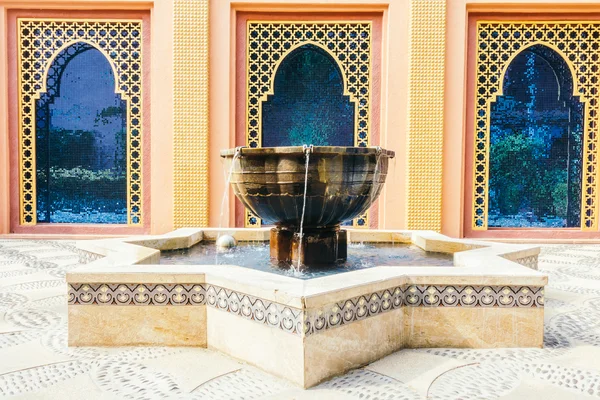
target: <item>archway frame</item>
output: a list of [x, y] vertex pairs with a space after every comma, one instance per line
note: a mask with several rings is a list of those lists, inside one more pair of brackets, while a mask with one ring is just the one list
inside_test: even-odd
[[[35, 104], [47, 90], [47, 78], [49, 70], [57, 56], [64, 50], [77, 43], [85, 43], [100, 51], [111, 67], [115, 80], [115, 91], [127, 105], [127, 226], [143, 226], [142, 168], [143, 114], [143, 44], [141, 19], [89, 19], [51, 18], [17, 18], [17, 31], [18, 55], [17, 66], [19, 111], [18, 130], [19, 152], [19, 219], [20, 225], [29, 226], [36, 225], [37, 216], [36, 205], [36, 162], [35, 141], [36, 137]], [[116, 34], [110, 35], [113, 30]]]
[[[533, 42], [521, 48], [516, 52], [510, 56], [503, 66], [499, 81], [499, 89], [497, 93], [494, 93], [488, 101], [487, 124], [488, 122], [488, 136], [487, 165], [490, 165], [490, 145], [491, 135], [490, 131], [491, 127], [492, 105], [497, 102], [498, 98], [504, 96], [504, 86], [506, 74], [513, 61], [520, 55], [527, 51], [531, 51], [530, 49], [535, 46], [542, 46], [552, 51], [567, 65], [569, 72], [572, 85], [570, 96], [577, 99], [579, 103], [583, 104], [584, 108], [583, 116], [586, 120], [587, 99], [583, 98], [578, 91], [578, 82], [576, 79], [575, 70], [572, 64], [561, 50], [554, 45], [541, 42]], [[580, 202], [580, 227], [584, 227], [585, 220], [584, 215], [585, 209], [583, 201]], [[489, 167], [488, 167], [485, 182], [488, 187], [486, 204], [489, 204]], [[584, 130], [587, 125], [584, 121]], [[587, 137], [584, 131], [583, 138]], [[583, 185], [583, 176], [581, 182]], [[486, 225], [487, 223], [487, 214], [486, 216]], [[583, 160], [584, 154], [581, 155]], [[559, 91], [561, 89], [559, 85]], [[547, 63], [548, 61], [544, 58]]]
[[[44, 93], [47, 93], [48, 89], [47, 81], [50, 68], [52, 68], [55, 61], [61, 52], [76, 44], [81, 43], [87, 44], [97, 50], [103, 55], [110, 66], [114, 77], [114, 93], [120, 95], [124, 101], [129, 101], [128, 94], [120, 89], [118, 84], [119, 82], [117, 74], [117, 69], [107, 53], [95, 43], [86, 39], [79, 40], [73, 40], [66, 43], [53, 52], [52, 56], [48, 59], [44, 68], [44, 72], [42, 76], [41, 89], [35, 93], [33, 97], [35, 100], [39, 100]], [[63, 66], [64, 69], [70, 60]]]
[[[373, 69], [372, 52], [373, 22], [369, 20], [311, 20], [307, 21], [281, 20], [260, 20], [248, 19], [246, 23], [246, 83], [245, 136], [246, 145], [250, 147], [262, 147], [262, 105], [269, 95], [274, 95], [274, 82], [277, 71], [282, 61], [297, 48], [309, 44], [317, 46], [327, 52], [335, 62], [341, 73], [344, 84], [344, 93], [355, 106], [354, 145], [358, 147], [369, 147], [371, 132], [371, 101]], [[252, 60], [251, 46], [254, 42], [258, 48], [265, 42], [266, 50], [262, 53], [270, 53], [265, 60]], [[258, 227], [262, 222], [247, 210], [244, 219], [244, 227]], [[354, 220], [353, 225], [359, 227], [368, 227], [368, 212]], [[253, 32], [267, 32], [266, 37], [253, 36]], [[252, 78], [256, 78], [256, 93], [252, 92]], [[354, 39], [349, 35], [353, 32], [358, 36]], [[274, 60], [272, 54], [277, 54], [278, 59]], [[350, 82], [350, 76], [354, 76], [354, 82]], [[274, 32], [278, 32], [280, 36], [274, 37]], [[251, 71], [254, 66], [258, 73]], [[348, 59], [355, 56], [353, 62]], [[330, 36], [333, 31], [337, 36]], [[290, 34], [287, 38], [283, 32]], [[364, 33], [367, 37], [359, 37]], [[366, 71], [360, 71], [362, 66]], [[263, 67], [267, 70], [260, 72]], [[343, 37], [339, 38], [340, 31]], [[352, 43], [356, 46], [353, 50]]]
[[[581, 231], [596, 231], [598, 227], [598, 178], [594, 175], [598, 174], [598, 136], [595, 131], [599, 126], [600, 100], [597, 85], [598, 73], [592, 73], [594, 66], [597, 71], [597, 61], [592, 61], [597, 51], [593, 51], [590, 44], [600, 42], [597, 38], [593, 40], [593, 33], [600, 34], [600, 23], [580, 21], [486, 21], [482, 20], [477, 22], [475, 90], [474, 135], [472, 176], [473, 180], [472, 194], [471, 227], [472, 231], [484, 231], [488, 229], [489, 187], [490, 124], [491, 104], [502, 94], [504, 77], [510, 64], [518, 54], [532, 46], [543, 45], [555, 51], [565, 62], [571, 71], [573, 84], [573, 96], [578, 97], [580, 102], [584, 104], [584, 143], [581, 212]], [[591, 49], [587, 52], [582, 50], [582, 45]], [[579, 42], [583, 38], [587, 40]]]

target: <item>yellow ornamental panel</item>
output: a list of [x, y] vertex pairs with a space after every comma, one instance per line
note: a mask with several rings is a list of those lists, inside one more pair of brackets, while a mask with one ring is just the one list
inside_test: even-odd
[[174, 0], [174, 7], [174, 122], [174, 227], [200, 227], [207, 226], [209, 222], [209, 119], [209, 56], [208, 52], [209, 40], [209, 0]]
[[428, 229], [437, 231], [441, 230], [442, 188], [442, 162], [444, 115], [444, 88], [446, 0], [412, 0], [411, 4], [410, 17], [410, 41], [409, 98], [407, 144], [407, 229]]

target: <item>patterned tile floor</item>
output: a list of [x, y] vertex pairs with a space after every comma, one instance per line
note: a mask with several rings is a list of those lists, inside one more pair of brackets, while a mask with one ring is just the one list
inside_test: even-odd
[[306, 392], [252, 367], [210, 350], [189, 348], [70, 348], [66, 346], [67, 326], [65, 273], [90, 259], [88, 255], [76, 249], [71, 241], [0, 240], [0, 396], [25, 399], [235, 399], [442, 399], [561, 399], [600, 398], [600, 245], [544, 245], [539, 268], [551, 276], [546, 292], [546, 329], [544, 349], [466, 350], [454, 349], [403, 350], [365, 367], [324, 383]]

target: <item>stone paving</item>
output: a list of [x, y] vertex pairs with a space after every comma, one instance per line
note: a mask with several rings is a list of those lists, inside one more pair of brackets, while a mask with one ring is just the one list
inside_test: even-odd
[[540, 259], [540, 269], [550, 275], [550, 283], [546, 289], [545, 328], [545, 349], [510, 349], [488, 350], [439, 349], [403, 350], [367, 366], [331, 380], [309, 390], [302, 390], [281, 379], [269, 375], [253, 367], [208, 349], [135, 347], [129, 348], [67, 348], [66, 272], [90, 260], [89, 254], [76, 249], [73, 242], [2, 239], [0, 246], [0, 396], [24, 399], [265, 399], [513, 399], [569, 399], [600, 398], [600, 245], [560, 245], [544, 246]]

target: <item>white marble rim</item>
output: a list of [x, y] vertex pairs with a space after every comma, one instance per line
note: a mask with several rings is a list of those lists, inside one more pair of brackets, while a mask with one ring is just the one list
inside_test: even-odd
[[[351, 241], [353, 236], [358, 237], [365, 242], [382, 242], [392, 238], [398, 242], [411, 243], [427, 251], [454, 253], [454, 267], [383, 266], [306, 280], [230, 265], [158, 265], [161, 250], [190, 247], [203, 240], [214, 240], [219, 229], [213, 228], [182, 228], [163, 235], [76, 241], [77, 248], [104, 256], [67, 274], [67, 283], [206, 283], [300, 309], [320, 307], [358, 296], [398, 286], [417, 285], [442, 285], [512, 287], [544, 287], [547, 283], [547, 276], [535, 270], [540, 247], [529, 245], [507, 244], [470, 240], [453, 239], [432, 231], [417, 231], [349, 230]], [[269, 236], [269, 228], [255, 229], [222, 229], [221, 232], [231, 234], [239, 240], [267, 241]]]

